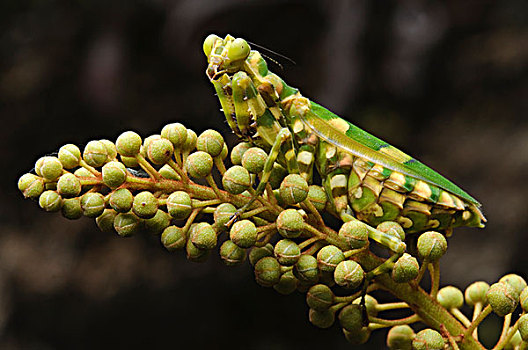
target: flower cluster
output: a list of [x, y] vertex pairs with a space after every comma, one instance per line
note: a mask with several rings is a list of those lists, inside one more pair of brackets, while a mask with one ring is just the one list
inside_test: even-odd
[[[128, 131], [120, 135], [114, 143], [108, 140], [91, 140], [82, 151], [74, 144], [63, 145], [55, 156], [46, 156], [37, 160], [33, 173], [24, 174], [19, 180], [18, 187], [25, 197], [37, 200], [41, 208], [50, 212], [61, 212], [66, 219], [77, 219], [83, 216], [94, 218], [101, 231], [112, 231], [124, 237], [143, 231], [159, 235], [162, 244], [170, 251], [184, 250], [189, 261], [202, 262], [217, 248], [222, 260], [228, 266], [240, 264], [248, 259], [254, 270], [256, 282], [265, 287], [271, 287], [281, 294], [306, 293], [310, 323], [324, 329], [338, 323], [348, 341], [355, 344], [365, 343], [374, 329], [388, 328], [387, 345], [392, 349], [410, 349], [479, 348], [476, 326], [492, 311], [504, 318], [505, 329], [498, 343], [516, 346], [528, 338], [528, 317], [524, 314], [511, 326], [512, 313], [520, 302], [523, 312], [528, 311], [528, 290], [523, 279], [516, 275], [507, 275], [491, 287], [484, 282], [477, 282], [466, 289], [465, 302], [474, 308], [473, 322], [458, 310], [464, 302], [463, 293], [454, 287], [439, 288], [439, 260], [447, 251], [447, 240], [441, 233], [432, 231], [421, 234], [405, 254], [384, 258], [371, 250], [367, 226], [359, 221], [346, 222], [334, 230], [327, 222], [333, 211], [323, 187], [308, 184], [302, 176], [289, 173], [276, 162], [270, 172], [264, 171], [268, 156], [266, 151], [245, 142], [238, 143], [230, 152], [221, 135], [212, 129], [198, 135], [177, 122], [165, 126], [160, 133], [143, 139], [136, 132]], [[382, 222], [376, 229], [405, 240], [405, 232], [397, 222]], [[379, 313], [395, 309], [409, 309], [409, 316], [399, 319], [384, 319]], [[387, 290], [399, 301], [379, 304], [372, 294]], [[420, 321], [435, 329], [425, 329], [416, 334], [409, 325]], [[419, 284], [427, 271], [431, 277], [430, 291], [426, 292]], [[257, 192], [258, 184], [263, 181], [267, 183], [263, 193]]]

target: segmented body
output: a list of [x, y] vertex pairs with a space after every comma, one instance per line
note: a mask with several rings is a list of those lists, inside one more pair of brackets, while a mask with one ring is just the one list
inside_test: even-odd
[[313, 172], [315, 167], [335, 211], [342, 217], [348, 213], [373, 226], [388, 220], [399, 222], [408, 233], [429, 230], [447, 230], [459, 226], [483, 227], [484, 218], [479, 209], [480, 205], [477, 201], [457, 186], [418, 161], [390, 145], [369, 134], [301, 95], [298, 90], [289, 86], [279, 77], [268, 70], [266, 62], [257, 51], [250, 51], [243, 59], [235, 60], [230, 58], [227, 52], [234, 39], [228, 35], [224, 40], [216, 37], [208, 55], [209, 63], [207, 74], [215, 87], [228, 123], [237, 135], [265, 149], [270, 150], [285, 127], [291, 133], [292, 141], [282, 143], [276, 160], [291, 172], [299, 172], [309, 181], [314, 180]]

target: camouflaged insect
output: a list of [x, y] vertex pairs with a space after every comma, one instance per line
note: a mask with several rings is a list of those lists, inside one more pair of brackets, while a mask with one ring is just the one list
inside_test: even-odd
[[374, 226], [385, 221], [398, 221], [408, 233], [425, 231], [431, 229], [451, 232], [452, 228], [460, 226], [483, 227], [486, 220], [479, 209], [480, 203], [456, 185], [428, 167], [394, 147], [368, 133], [301, 95], [298, 89], [290, 87], [279, 77], [268, 70], [267, 64], [258, 51], [252, 50], [245, 40], [226, 35], [225, 39], [211, 34], [204, 42], [204, 51], [208, 59], [207, 75], [215, 88], [229, 126], [241, 138], [269, 151], [269, 156], [261, 182], [267, 181], [266, 172], [270, 172], [275, 160], [285, 167], [291, 173], [299, 173], [311, 182], [315, 166], [337, 215], [345, 221], [357, 219]]

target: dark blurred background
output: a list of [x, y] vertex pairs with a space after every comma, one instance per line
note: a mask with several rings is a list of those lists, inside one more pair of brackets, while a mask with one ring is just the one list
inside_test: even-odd
[[[237, 35], [291, 58], [296, 66], [276, 56], [284, 68], [271, 64], [272, 69], [307, 96], [416, 157], [454, 181], [481, 201], [489, 222], [486, 229], [457, 229], [442, 265], [442, 282], [463, 288], [479, 278], [492, 283], [507, 272], [527, 273], [528, 210], [525, 202], [528, 192], [528, 129], [527, 114], [528, 2], [520, 0], [486, 1], [273, 1], [99, 1], [0, 1], [0, 150], [3, 177], [0, 194], [0, 349], [155, 348], [186, 345], [198, 349], [318, 349], [348, 346], [336, 325], [329, 330], [319, 330], [309, 324], [303, 294], [283, 296], [255, 284], [249, 264], [234, 268], [225, 267], [214, 255], [205, 264], [188, 263], [181, 253], [170, 254], [162, 248], [157, 237], [145, 236], [123, 239], [98, 231], [93, 220], [68, 221], [57, 214], [43, 213], [35, 202], [24, 199], [15, 186], [19, 176], [32, 168], [35, 160], [69, 142], [82, 146], [92, 139], [115, 139], [123, 130], [135, 130], [146, 136], [159, 132], [164, 124], [179, 121], [199, 132], [211, 127], [223, 132], [229, 142], [234, 143], [204, 72], [206, 64], [202, 51], [202, 40], [210, 33]], [[376, 331], [366, 349], [384, 348], [385, 331]]]

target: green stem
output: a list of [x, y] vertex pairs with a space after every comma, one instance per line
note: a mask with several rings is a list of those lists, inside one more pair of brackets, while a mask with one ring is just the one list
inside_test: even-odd
[[492, 307], [488, 304], [478, 315], [471, 323], [464, 333], [464, 338], [469, 338], [473, 332], [474, 331], [475, 331], [478, 326], [492, 311]]
[[390, 327], [400, 325], [406, 325], [414, 323], [420, 321], [420, 317], [415, 314], [404, 318], [392, 320], [389, 320], [371, 316], [369, 316], [369, 321], [376, 324], [380, 324], [386, 327]]
[[450, 310], [450, 311], [465, 327], [469, 327], [471, 323], [469, 320], [459, 309], [455, 308], [453, 309]]
[[407, 303], [403, 302], [393, 302], [395, 303], [390, 303], [380, 304], [376, 305], [376, 311], [380, 312], [389, 310], [400, 309], [409, 308], [409, 306]]
[[218, 157], [213, 158], [214, 163], [216, 167], [222, 176], [223, 176], [226, 171], [226, 169], [222, 159], [218, 156]]
[[[401, 301], [407, 303], [411, 309], [419, 316], [421, 321], [430, 327], [440, 331], [443, 324], [448, 332], [454, 337], [462, 336], [466, 334], [466, 328], [451, 314], [444, 308], [433, 298], [420, 287], [415, 285], [414, 286], [408, 283], [397, 283], [392, 280], [388, 274], [383, 274], [375, 277], [376, 283], [383, 289], [389, 292]], [[384, 260], [371, 253], [366, 253], [357, 257], [359, 263], [367, 270], [371, 270], [377, 267]], [[461, 350], [480, 350], [485, 349], [478, 341], [471, 337], [472, 329], [465, 337], [461, 337], [462, 341], [459, 345]]]
[[429, 263], [429, 259], [425, 258], [420, 267], [418, 275], [415, 280], [417, 285], [419, 285], [422, 279], [425, 274], [425, 272]]
[[515, 323], [513, 327], [510, 328], [510, 326], [512, 314], [509, 314], [504, 317], [503, 325], [503, 329], [500, 337], [499, 340], [493, 349], [494, 350], [501, 350], [506, 346], [513, 336], [517, 330], [518, 328], [518, 322]]
[[[169, 160], [167, 163], [182, 179], [183, 181], [188, 182], [189, 180], [188, 176], [187, 175], [178, 164], [173, 161], [175, 160], [170, 159]], [[178, 159], [177, 157], [176, 159]]]
[[438, 293], [440, 281], [440, 269], [439, 262], [438, 260], [433, 263], [429, 264], [429, 268], [431, 276], [431, 294], [432, 298], [436, 299]]
[[157, 171], [141, 154], [137, 154], [135, 158], [142, 169], [146, 171], [149, 176], [155, 180], [160, 180], [161, 176]]
[[448, 339], [448, 341], [451, 346], [452, 350], [459, 350], [459, 347], [454, 337], [449, 333], [445, 327], [445, 326], [442, 325], [441, 329], [444, 336], [445, 335]]
[[84, 168], [89, 171], [96, 176], [102, 175], [101, 174], [101, 173], [93, 167], [89, 165], [83, 160], [81, 159], [79, 163], [79, 165], [83, 167]]
[[313, 243], [318, 241], [321, 239], [318, 237], [312, 237], [310, 238], [305, 240], [298, 245], [299, 249], [301, 250]]

